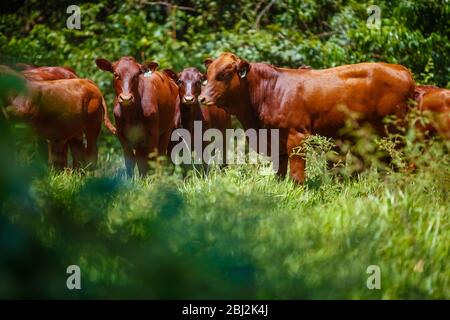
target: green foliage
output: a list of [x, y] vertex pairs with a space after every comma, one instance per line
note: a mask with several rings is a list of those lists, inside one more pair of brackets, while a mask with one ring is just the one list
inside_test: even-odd
[[[350, 124], [346, 132], [354, 139], [351, 144], [313, 136], [300, 151], [307, 159], [307, 183], [299, 188], [290, 181], [259, 175], [259, 167], [251, 165], [214, 168], [206, 176], [194, 173], [184, 180], [165, 167], [145, 179], [123, 180], [120, 175], [123, 164], [117, 139], [101, 137], [99, 168], [92, 173], [48, 172], [37, 164], [35, 148], [28, 146], [32, 136], [22, 128], [11, 128], [0, 116], [0, 298], [11, 298], [369, 298], [450, 298], [449, 248], [450, 174], [449, 143], [435, 139], [423, 141], [413, 129], [381, 139], [373, 137], [369, 127], [355, 128]], [[185, 0], [172, 2], [195, 10], [176, 9], [134, 1], [80, 1], [82, 30], [68, 30], [66, 26], [66, 2], [32, 0], [0, 14], [0, 63], [25, 62], [40, 65], [67, 65], [99, 84], [108, 101], [112, 101], [111, 75], [96, 69], [94, 58], [103, 57], [113, 60], [129, 54], [141, 60], [157, 60], [163, 68], [200, 67], [203, 59], [226, 50], [232, 51], [251, 61], [260, 61], [295, 68], [303, 64], [321, 68], [365, 61], [383, 61], [401, 63], [412, 70], [418, 82], [449, 86], [450, 6], [449, 1], [376, 1], [381, 9], [381, 30], [370, 30], [366, 25], [368, 4], [361, 1], [299, 0], [276, 1], [258, 21], [259, 15], [270, 1]], [[77, 264], [81, 267], [83, 291], [68, 291], [65, 286], [67, 265]], [[368, 290], [366, 268], [373, 264], [380, 265], [382, 274], [382, 290]], [[411, 163], [418, 167], [415, 172], [407, 171]], [[0, 94], [7, 88], [0, 84]]]
[[[368, 3], [357, 1], [301, 1], [295, 0], [277, 1], [261, 17], [257, 26], [258, 15], [269, 2], [240, 1], [238, 2], [202, 0], [174, 1], [175, 4], [196, 10], [170, 9], [164, 6], [111, 0], [99, 2], [84, 1], [81, 5], [81, 30], [68, 30], [65, 25], [67, 17], [65, 3], [50, 3], [42, 1], [31, 1], [11, 13], [0, 15], [0, 25], [1, 61], [6, 62], [27, 62], [43, 65], [70, 65], [82, 75], [100, 82], [102, 89], [110, 91], [109, 76], [98, 71], [94, 63], [95, 58], [100, 56], [116, 59], [124, 55], [131, 55], [141, 60], [149, 59], [156, 60], [164, 67], [171, 67], [179, 70], [187, 66], [199, 66], [205, 57], [214, 56], [225, 50], [233, 51], [249, 60], [269, 62], [276, 65], [294, 67], [305, 64], [320, 68], [364, 61], [384, 61], [404, 64], [418, 76], [419, 81], [429, 81], [441, 86], [447, 86], [450, 67], [448, 59], [450, 27], [450, 4], [446, 1], [379, 1], [382, 21], [381, 30], [371, 30], [366, 25]], [[431, 63], [435, 66], [433, 70], [425, 68]]]
[[[307, 158], [307, 183], [303, 186], [295, 186], [289, 179], [279, 180], [274, 176], [260, 176], [259, 165], [230, 166], [226, 168], [213, 167], [207, 175], [194, 173], [184, 180], [169, 170], [156, 170], [147, 179], [123, 179], [120, 174], [121, 160], [117, 153], [93, 173], [66, 172], [42, 174], [21, 170], [23, 184], [18, 188], [7, 188], [2, 191], [1, 219], [0, 274], [9, 280], [0, 292], [1, 297], [94, 298], [245, 298], [410, 299], [449, 298], [449, 243], [450, 143], [436, 138], [423, 140], [411, 126], [404, 135], [390, 135], [382, 139], [377, 138], [364, 127], [353, 129], [356, 142], [352, 147], [319, 136], [311, 137], [299, 153]], [[65, 288], [64, 268], [72, 264], [81, 266], [83, 291], [70, 291]], [[382, 273], [381, 290], [367, 290], [368, 265], [379, 265]], [[10, 172], [14, 165], [6, 169], [1, 165], [3, 184], [16, 179], [17, 171]], [[418, 168], [412, 172], [407, 164], [413, 164]], [[386, 154], [395, 161], [382, 161]], [[21, 281], [24, 273], [31, 282]], [[345, 155], [345, 162], [338, 156]]]

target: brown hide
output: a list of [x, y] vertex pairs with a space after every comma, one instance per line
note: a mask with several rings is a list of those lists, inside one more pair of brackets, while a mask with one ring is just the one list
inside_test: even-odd
[[177, 108], [175, 118], [175, 128], [183, 128], [189, 131], [191, 135], [191, 149], [194, 145], [193, 136], [194, 138], [194, 121], [200, 121], [202, 125], [202, 136], [205, 131], [209, 129], [217, 129], [221, 131], [224, 137], [226, 129], [231, 127], [231, 122], [230, 115], [223, 110], [215, 106], [206, 107], [202, 106], [198, 103], [198, 97], [201, 91], [202, 83], [205, 77], [197, 68], [186, 68], [177, 75], [169, 70], [165, 70], [164, 72], [173, 78], [177, 83], [179, 88], [180, 106]]
[[[67, 167], [67, 146], [70, 141], [79, 137], [84, 133], [86, 138], [85, 160], [96, 164], [98, 153], [96, 141], [100, 132], [103, 115], [103, 110], [106, 110], [106, 105], [100, 90], [92, 81], [84, 79], [63, 79], [50, 81], [28, 81], [28, 94], [15, 97], [12, 101], [11, 113], [18, 118], [31, 124], [39, 136], [50, 141], [49, 151], [51, 163], [58, 169]], [[114, 134], [116, 129], [112, 126], [108, 127]]]
[[257, 63], [249, 63], [231, 53], [224, 53], [214, 61], [207, 60], [207, 84], [202, 89], [199, 101], [206, 105], [216, 105], [237, 116], [245, 128], [280, 128], [280, 163], [279, 174], [283, 175], [287, 169], [288, 156], [290, 159], [291, 175], [296, 182], [303, 183], [305, 162], [303, 158], [293, 154], [293, 149], [301, 145], [305, 138], [311, 134], [319, 134], [330, 137], [336, 137], [349, 118], [356, 114], [360, 120], [371, 123], [379, 132], [383, 131], [382, 118], [388, 115], [394, 115], [403, 118], [407, 110], [408, 99], [413, 97], [415, 84], [411, 74], [404, 66], [382, 63], [362, 63], [321, 70], [307, 70], [278, 68], [267, 64]]
[[417, 86], [415, 92], [415, 97], [418, 107], [421, 111], [429, 112], [429, 117], [426, 118], [429, 122], [426, 126], [419, 125], [419, 129], [423, 131], [428, 131], [432, 133], [437, 133], [450, 140], [450, 90], [427, 85], [425, 86]]
[[113, 73], [114, 77], [113, 84], [116, 94], [114, 106], [114, 113], [118, 134], [124, 153], [126, 168], [128, 176], [132, 176], [136, 163], [141, 175], [145, 175], [149, 168], [148, 161], [158, 155], [166, 155], [171, 133], [173, 128], [176, 105], [179, 103], [178, 94], [178, 88], [173, 80], [163, 73], [156, 70], [159, 64], [151, 62], [140, 65], [133, 57], [123, 57], [117, 61], [112, 63], [107, 60], [99, 58], [95, 62], [100, 69]]

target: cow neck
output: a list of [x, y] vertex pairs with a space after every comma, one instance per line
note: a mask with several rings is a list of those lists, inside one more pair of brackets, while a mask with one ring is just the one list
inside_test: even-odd
[[260, 125], [257, 117], [254, 111], [252, 100], [251, 102], [249, 83], [248, 85], [247, 79], [240, 79], [241, 83], [239, 91], [228, 99], [230, 108], [227, 108], [227, 112], [234, 114], [241, 123], [245, 130], [250, 129], [259, 129]]
[[14, 108], [13, 111], [14, 115], [13, 116], [21, 119], [22, 120], [30, 120], [35, 114], [36, 109], [33, 108], [33, 106], [37, 105], [41, 96], [41, 84], [37, 82], [29, 81], [27, 88], [27, 92], [18, 95], [11, 99], [11, 104]]
[[182, 104], [181, 102], [180, 106], [181, 126], [186, 129], [192, 134], [193, 134], [194, 121], [197, 120], [202, 120], [200, 119], [202, 118], [197, 116], [202, 113], [199, 105], [200, 104], [196, 103], [190, 106]]
[[139, 96], [140, 95], [136, 95], [136, 100], [133, 105], [134, 106], [124, 107], [119, 104], [120, 105], [122, 117], [128, 122], [135, 122], [142, 118], [141, 102]]
[[267, 97], [267, 93], [274, 89], [273, 88], [277, 79], [276, 71], [271, 66], [259, 63], [252, 63], [247, 77], [241, 80], [241, 94], [236, 96], [233, 102], [233, 106], [236, 106], [236, 110], [239, 110], [236, 115], [246, 130], [251, 128], [258, 129], [264, 127], [260, 120], [263, 106]]

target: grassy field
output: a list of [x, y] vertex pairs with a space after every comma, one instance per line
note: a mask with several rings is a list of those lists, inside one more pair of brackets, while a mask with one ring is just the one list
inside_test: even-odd
[[[0, 296], [14, 296], [110, 298], [232, 298], [381, 299], [450, 298], [450, 249], [449, 215], [450, 170], [449, 143], [434, 141], [417, 149], [419, 144], [412, 144], [393, 155], [405, 163], [407, 159], [406, 148], [414, 157], [418, 169], [411, 173], [399, 168], [379, 167], [372, 163], [359, 173], [353, 170], [355, 161], [348, 158], [329, 169], [330, 144], [324, 139], [317, 138], [309, 144], [308, 161], [308, 182], [303, 186], [296, 186], [288, 179], [280, 181], [274, 176], [263, 176], [256, 165], [230, 166], [224, 169], [212, 168], [207, 176], [194, 172], [184, 179], [170, 168], [161, 168], [145, 179], [122, 179], [120, 173], [122, 162], [119, 153], [102, 150], [99, 170], [86, 174], [71, 172], [42, 174], [17, 194], [6, 199], [3, 208], [16, 231], [34, 247], [38, 244], [39, 250], [26, 257], [20, 249], [13, 263], [31, 264], [30, 283], [4, 282]], [[68, 291], [65, 287], [65, 268], [72, 264], [80, 265], [83, 290]], [[378, 265], [381, 271], [381, 289], [369, 290], [366, 285], [369, 265]], [[20, 243], [18, 236], [8, 244]], [[367, 150], [369, 143], [362, 141]]]
[[[193, 171], [186, 177], [169, 166], [158, 167], [145, 179], [124, 179], [122, 152], [117, 138], [103, 131], [100, 137], [99, 168], [85, 172], [51, 172], [39, 158], [36, 148], [35, 134], [23, 125], [11, 125], [3, 109], [10, 91], [23, 91], [24, 83], [4, 75], [0, 80], [0, 271], [0, 299], [27, 298], [188, 298], [423, 299], [450, 298], [450, 142], [435, 140], [420, 143], [413, 130], [375, 142], [366, 128], [345, 128], [353, 143], [338, 143], [315, 137], [306, 146], [307, 180], [304, 186], [296, 186], [290, 180], [261, 175], [260, 166], [248, 165], [214, 168], [206, 175]], [[202, 72], [205, 58], [214, 58], [224, 51], [232, 52], [248, 61], [266, 62], [280, 67], [295, 68], [305, 65], [320, 69], [362, 62], [384, 62], [401, 64], [412, 71], [416, 83], [450, 88], [450, 27], [450, 1], [397, 1], [263, 0], [79, 1], [81, 29], [69, 29], [68, 1], [5, 1], [0, 14], [0, 64], [26, 63], [43, 66], [69, 66], [82, 77], [92, 79], [100, 88], [112, 113], [114, 93], [111, 73], [101, 71], [94, 62], [99, 56], [114, 61], [123, 56], [133, 56], [139, 61], [157, 61], [161, 69], [170, 68], [177, 71], [196, 65]], [[67, 290], [68, 265], [78, 265], [81, 269], [81, 290]], [[368, 290], [368, 266], [379, 266], [381, 273], [381, 289]], [[411, 123], [419, 119], [412, 108]]]

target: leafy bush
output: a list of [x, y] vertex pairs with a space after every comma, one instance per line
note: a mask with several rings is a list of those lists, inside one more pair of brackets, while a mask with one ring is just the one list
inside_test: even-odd
[[[413, 129], [381, 139], [373, 136], [370, 129], [347, 127], [352, 143], [313, 137], [305, 145], [308, 180], [304, 186], [296, 186], [290, 181], [260, 175], [258, 166], [251, 165], [214, 168], [206, 176], [194, 173], [183, 180], [170, 168], [156, 171], [146, 179], [123, 180], [120, 175], [123, 165], [117, 138], [101, 136], [100, 167], [92, 173], [48, 172], [37, 162], [35, 149], [29, 146], [33, 136], [22, 128], [12, 128], [0, 118], [0, 298], [292, 298], [449, 298], [449, 212], [450, 172], [449, 143], [438, 139], [422, 140]], [[161, 66], [179, 70], [190, 65], [200, 67], [203, 59], [226, 50], [232, 51], [249, 60], [296, 68], [303, 64], [321, 68], [365, 61], [385, 61], [403, 64], [412, 70], [418, 82], [449, 86], [449, 39], [450, 4], [446, 1], [378, 1], [382, 16], [381, 30], [370, 30], [366, 25], [368, 4], [360, 1], [298, 0], [276, 1], [261, 15], [271, 1], [226, 1], [198, 0], [172, 1], [179, 9], [130, 1], [79, 1], [82, 14], [82, 30], [70, 30], [65, 27], [67, 3], [31, 0], [20, 6], [5, 8], [0, 16], [0, 63], [26, 62], [41, 65], [66, 65], [97, 82], [111, 103], [112, 99], [111, 75], [97, 69], [93, 60], [100, 56], [113, 60], [129, 54], [141, 60], [157, 60]], [[69, 291], [65, 286], [67, 265], [81, 266], [83, 291]], [[382, 290], [368, 290], [366, 268], [373, 264], [381, 266]]]
[[[2, 217], [7, 238], [2, 239], [2, 264], [2, 272], [10, 281], [0, 295], [5, 297], [172, 298], [448, 298], [448, 224], [450, 181], [449, 143], [435, 139], [422, 141], [413, 135], [405, 135], [404, 142], [391, 149], [389, 141], [399, 138], [391, 135], [376, 143], [375, 137], [362, 137], [366, 150], [376, 150], [380, 145], [398, 160], [397, 165], [376, 166], [378, 153], [359, 154], [359, 160], [365, 167], [364, 171], [354, 171], [354, 161], [339, 162], [329, 169], [328, 161], [344, 151], [327, 138], [315, 137], [308, 140], [306, 146], [308, 180], [303, 187], [296, 186], [288, 179], [280, 181], [274, 176], [260, 176], [258, 165], [245, 165], [225, 168], [213, 167], [207, 176], [195, 174], [183, 180], [167, 171], [157, 171], [146, 179], [123, 180], [117, 167], [114, 175], [109, 179], [102, 168], [91, 174], [69, 172], [44, 174], [29, 180], [19, 193], [3, 194]], [[83, 290], [72, 292], [65, 288], [64, 270], [71, 263], [81, 266]], [[368, 290], [366, 268], [374, 263], [382, 269], [382, 290]], [[21, 274], [27, 274], [35, 283], [20, 282]], [[404, 170], [412, 160], [418, 168], [414, 171]], [[357, 142], [347, 155], [352, 158], [356, 155]], [[30, 290], [31, 285], [41, 287], [41, 291]], [[54, 278], [46, 274], [50, 271], [55, 273]]]

